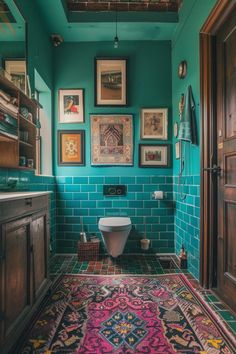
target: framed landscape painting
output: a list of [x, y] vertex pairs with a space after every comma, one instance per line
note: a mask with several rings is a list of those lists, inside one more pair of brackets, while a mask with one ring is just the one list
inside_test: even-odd
[[84, 121], [84, 90], [82, 89], [60, 89], [59, 92], [59, 122], [62, 123], [83, 123]]
[[85, 135], [83, 130], [76, 130], [72, 131], [68, 130], [63, 130], [65, 131], [58, 131], [58, 164], [61, 165], [69, 165], [67, 166], [75, 165], [84, 165], [85, 163], [84, 144], [84, 137]]
[[91, 115], [91, 165], [98, 166], [112, 165], [115, 166], [122, 165], [133, 166], [133, 119], [132, 115], [119, 115], [115, 114], [113, 115]]
[[140, 144], [139, 147], [139, 166], [142, 167], [169, 167], [169, 152], [170, 148], [169, 145], [150, 145]]
[[141, 125], [140, 123], [141, 130], [140, 135], [141, 139], [154, 139], [167, 140], [168, 138], [168, 109], [164, 108], [146, 108], [141, 110]]
[[127, 74], [126, 76], [127, 66], [126, 59], [106, 58], [95, 58], [95, 106], [123, 106], [127, 105], [127, 90], [126, 86]]
[[26, 94], [27, 94], [27, 88], [26, 69], [26, 61], [22, 59], [6, 59], [4, 62], [6, 72], [6, 76], [8, 77], [10, 81], [12, 81], [14, 85]]

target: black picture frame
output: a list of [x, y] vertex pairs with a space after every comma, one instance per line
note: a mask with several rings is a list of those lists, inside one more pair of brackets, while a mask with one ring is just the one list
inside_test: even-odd
[[[139, 144], [139, 167], [144, 168], [169, 168], [170, 166], [170, 144]], [[157, 160], [158, 154], [157, 156], [158, 150], [163, 152], [165, 151], [165, 156], [166, 157], [161, 160]], [[144, 158], [145, 149], [147, 149], [147, 153], [149, 153], [150, 157], [148, 161], [147, 162]], [[161, 154], [160, 157], [162, 157]]]
[[[61, 166], [85, 166], [85, 130], [59, 130], [58, 133], [58, 165]], [[65, 158], [66, 153], [65, 151], [66, 147], [66, 143], [64, 139], [62, 138], [67, 135], [69, 137], [71, 134], [71, 139], [74, 138], [74, 143], [72, 139], [71, 144], [71, 148], [69, 145], [67, 149], [71, 149], [71, 157], [69, 157]], [[78, 135], [77, 144], [77, 150], [79, 145], [80, 149], [80, 152], [79, 150], [77, 161], [76, 158], [76, 148], [74, 152], [73, 152], [73, 143], [76, 144], [75, 136]]]
[[[94, 63], [94, 91], [95, 103], [94, 101], [95, 106], [99, 106], [103, 107], [105, 106], [110, 107], [115, 106], [120, 107], [124, 107], [128, 105], [127, 98], [127, 58], [121, 57], [113, 57], [115, 58], [107, 57], [96, 57]], [[107, 71], [111, 66], [111, 73], [107, 80], [107, 87], [104, 88], [108, 91], [103, 92], [103, 98], [102, 96], [102, 66], [104, 71], [107, 65]], [[121, 84], [119, 83], [119, 72], [117, 73], [114, 72], [116, 66], [121, 69]], [[119, 87], [121, 85], [121, 99], [114, 97], [118, 95]], [[114, 95], [109, 99], [109, 94]], [[111, 91], [111, 87], [113, 87], [113, 92]], [[104, 98], [107, 95], [108, 98]]]

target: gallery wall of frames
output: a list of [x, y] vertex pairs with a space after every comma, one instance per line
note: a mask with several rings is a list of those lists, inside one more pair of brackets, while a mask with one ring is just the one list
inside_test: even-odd
[[[90, 162], [90, 166], [134, 166], [134, 115], [127, 109], [127, 113], [117, 114], [117, 108], [122, 107], [122, 111], [129, 106], [128, 97], [128, 58], [120, 57], [96, 57], [94, 60], [94, 107], [106, 110], [109, 106], [109, 113], [89, 113], [90, 125], [90, 132], [79, 129], [69, 130], [61, 128], [63, 124], [79, 124], [85, 122], [85, 91], [83, 87], [60, 88], [58, 91], [58, 121], [60, 125], [57, 135], [58, 166], [85, 166], [86, 162], [85, 155], [85, 139], [90, 139], [91, 151]], [[168, 107], [140, 107], [140, 112], [139, 116], [140, 124], [138, 155], [138, 167], [143, 168], [167, 168], [171, 166], [170, 151], [170, 144], [168, 144]]]

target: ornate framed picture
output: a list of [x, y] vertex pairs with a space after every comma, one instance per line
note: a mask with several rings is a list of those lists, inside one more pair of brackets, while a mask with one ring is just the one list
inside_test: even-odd
[[84, 123], [84, 90], [82, 89], [60, 89], [59, 92], [59, 123]]
[[26, 94], [27, 94], [27, 88], [26, 69], [26, 61], [23, 59], [5, 59], [4, 62], [5, 69], [6, 73], [5, 74], [7, 78], [11, 81], [12, 81], [15, 86]]
[[95, 58], [95, 106], [123, 106], [127, 105], [127, 87], [126, 83], [127, 79], [127, 60], [120, 58]]
[[154, 139], [167, 140], [168, 138], [168, 109], [166, 108], [145, 108], [141, 110], [141, 122], [140, 126], [141, 130], [140, 135], [141, 139]]
[[62, 131], [58, 131], [58, 164], [61, 165], [65, 165], [69, 166], [76, 165], [81, 165], [81, 166], [85, 165], [85, 152], [84, 148], [85, 140], [85, 134], [84, 130], [64, 130]]
[[150, 145], [140, 144], [139, 147], [139, 167], [169, 167], [170, 157], [170, 146], [168, 145]]
[[113, 114], [107, 115], [91, 115], [91, 165], [98, 166], [112, 165], [115, 166], [122, 165], [133, 166], [133, 119], [132, 115]]

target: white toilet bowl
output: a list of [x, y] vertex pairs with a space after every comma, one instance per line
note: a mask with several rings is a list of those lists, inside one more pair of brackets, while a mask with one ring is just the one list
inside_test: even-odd
[[100, 218], [98, 226], [102, 234], [105, 246], [107, 250], [108, 254], [115, 258], [122, 254], [129, 234], [131, 229], [131, 222], [130, 218], [126, 217], [106, 217], [104, 218]]

